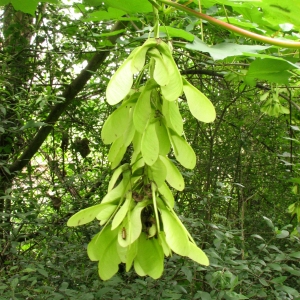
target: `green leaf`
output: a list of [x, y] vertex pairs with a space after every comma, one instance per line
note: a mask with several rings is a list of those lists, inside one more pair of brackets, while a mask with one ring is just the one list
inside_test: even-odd
[[156, 133], [155, 127], [155, 123], [150, 123], [145, 130], [145, 131], [142, 136], [141, 145], [141, 152], [144, 160], [146, 164], [150, 165], [149, 166], [153, 165], [156, 161], [158, 157], [159, 153], [159, 142]]
[[263, 278], [259, 278], [259, 282], [264, 286], [269, 286], [269, 283]]
[[288, 286], [282, 285], [284, 286], [278, 286], [277, 285], [276, 290], [283, 291], [293, 296], [297, 297], [299, 296], [299, 292], [295, 289]]
[[186, 232], [183, 228], [183, 226], [177, 218], [175, 218], [173, 214], [167, 209], [161, 205], [159, 205], [160, 211], [161, 216], [163, 225], [163, 229], [165, 233], [166, 237], [166, 241], [170, 248], [176, 253], [183, 256], [189, 256], [190, 252], [192, 256], [193, 254], [193, 249], [191, 250], [190, 243], [187, 236]]
[[245, 82], [251, 85], [255, 85], [255, 80], [263, 80], [276, 83], [283, 84], [288, 84], [290, 76], [293, 75], [288, 71], [297, 68], [297, 66], [289, 62], [290, 61], [269, 59], [265, 59], [257, 59], [251, 63], [245, 78]]
[[165, 256], [167, 256], [167, 257], [172, 255], [172, 252], [169, 246], [166, 241], [166, 236], [164, 231], [160, 231], [158, 235], [158, 239], [160, 243], [163, 250]]
[[146, 234], [142, 233], [138, 241], [138, 251], [136, 257], [134, 261], [134, 266], [136, 269], [136, 265], [144, 271], [144, 273], [148, 275], [154, 279], [161, 277], [164, 267], [164, 254], [162, 248], [159, 244], [157, 239], [154, 238], [148, 239]]
[[32, 14], [30, 15], [35, 16], [35, 12], [37, 8], [39, 1], [37, 0], [11, 0], [11, 2], [15, 10], [24, 12], [25, 13]]
[[24, 130], [28, 128], [34, 128], [44, 126], [50, 126], [47, 123], [35, 121], [33, 120], [29, 120], [31, 121], [28, 121], [25, 125], [20, 128], [20, 130]]
[[184, 182], [182, 175], [175, 165], [166, 157], [162, 156], [159, 156], [162, 161], [166, 167], [167, 171], [167, 175], [166, 179], [167, 181], [170, 185], [171, 186], [177, 190], [181, 191], [183, 190], [185, 185]]
[[138, 243], [136, 240], [135, 242], [131, 244], [127, 247], [123, 247], [118, 243], [117, 242], [117, 247], [118, 253], [120, 258], [123, 263], [126, 263], [126, 272], [128, 272], [130, 270], [137, 253], [137, 247]]
[[91, 22], [89, 21], [98, 22], [104, 20], [109, 20], [118, 19], [122, 17], [122, 16], [126, 14], [123, 10], [121, 10], [111, 7], [110, 6], [107, 10], [107, 11], [102, 10], [100, 11], [96, 11], [89, 13], [87, 17], [81, 19], [81, 21], [86, 22]]
[[160, 32], [166, 33], [171, 37], [176, 37], [184, 39], [190, 42], [194, 42], [193, 41], [195, 37], [194, 35], [182, 29], [180, 29], [168, 26], [160, 26], [159, 31], [160, 29]]
[[143, 13], [152, 12], [152, 5], [146, 0], [125, 0], [127, 1], [119, 0], [105, 0], [101, 2], [104, 2], [106, 5], [120, 9], [129, 13]]
[[186, 140], [179, 136], [174, 132], [172, 134], [172, 131], [170, 135], [171, 137], [171, 141], [175, 156], [178, 162], [184, 167], [189, 169], [193, 169], [195, 167], [196, 163], [196, 156], [193, 149], [192, 148], [186, 141]]
[[274, 226], [271, 220], [268, 218], [264, 216], [263, 217], [263, 218], [266, 222], [269, 227], [273, 229], [274, 227]]
[[108, 206], [104, 204], [97, 204], [99, 205], [92, 206], [88, 208], [81, 210], [71, 217], [69, 219], [67, 223], [67, 226], [71, 227], [86, 224], [94, 220], [99, 213]]
[[207, 266], [209, 265], [209, 261], [208, 258], [204, 252], [193, 243], [189, 242], [189, 252], [187, 256], [196, 262], [203, 265]]
[[287, 278], [287, 276], [282, 276], [274, 278], [271, 280], [272, 283], [279, 284], [283, 283]]
[[200, 121], [207, 123], [212, 122], [215, 120], [216, 116], [215, 108], [214, 107], [210, 100], [201, 92], [192, 85], [185, 79], [183, 77], [183, 90], [187, 99], [188, 105], [191, 112], [194, 117]]
[[196, 291], [198, 292], [196, 293], [194, 299], [208, 300], [212, 300], [212, 299], [209, 293], [200, 291]]
[[165, 118], [166, 125], [173, 130], [179, 135], [181, 136], [183, 132], [183, 122], [182, 117], [179, 110], [177, 101], [171, 101], [173, 102], [167, 101], [163, 101], [162, 110], [162, 112]]
[[107, 101], [110, 105], [114, 105], [118, 103], [126, 97], [129, 93], [131, 89], [133, 82], [133, 74], [131, 70], [131, 66], [132, 56], [130, 55], [123, 63], [114, 74], [111, 78], [108, 84], [106, 91], [106, 95]]
[[123, 105], [125, 106], [121, 106], [117, 109], [108, 117], [103, 126], [101, 133], [101, 137], [104, 143], [104, 144], [108, 144], [112, 143], [121, 136], [122, 138], [130, 125], [130, 121], [131, 111], [132, 107], [129, 105]]
[[282, 0], [262, 0], [264, 1], [256, 2], [251, 3], [255, 6], [262, 8], [263, 14], [263, 18], [269, 22], [273, 25], [277, 25], [287, 23], [293, 24], [299, 31], [300, 27], [300, 22], [299, 18], [300, 4], [298, 0], [280, 1]]
[[141, 146], [142, 134], [136, 131], [132, 142], [133, 143], [134, 153], [133, 151], [131, 162], [134, 163], [138, 160], [137, 159], [141, 157]]
[[289, 232], [286, 230], [281, 230], [276, 234], [276, 238], [281, 239], [281, 238], [285, 238], [289, 236]]
[[227, 57], [244, 55], [244, 53], [248, 53], [248, 55], [252, 53], [256, 53], [265, 49], [270, 48], [270, 46], [250, 45], [243, 45], [231, 43], [223, 42], [225, 43], [218, 44], [211, 46], [208, 45], [199, 39], [196, 36], [193, 43], [187, 43], [186, 46], [187, 49], [194, 50], [202, 52], [208, 52], [214, 60], [222, 60], [226, 58]]
[[289, 256], [292, 257], [300, 259], [300, 252], [292, 252], [294, 253], [290, 253]]

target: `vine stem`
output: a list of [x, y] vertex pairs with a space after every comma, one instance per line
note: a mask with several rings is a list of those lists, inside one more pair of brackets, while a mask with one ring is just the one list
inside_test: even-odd
[[167, 0], [157, 0], [160, 2], [186, 12], [195, 16], [198, 18], [202, 19], [222, 27], [236, 33], [249, 38], [255, 40], [265, 43], [277, 46], [288, 48], [300, 49], [300, 42], [289, 41], [285, 41], [268, 37], [251, 32], [220, 20], [214, 18], [203, 13], [199, 12], [196, 11], [178, 3]]

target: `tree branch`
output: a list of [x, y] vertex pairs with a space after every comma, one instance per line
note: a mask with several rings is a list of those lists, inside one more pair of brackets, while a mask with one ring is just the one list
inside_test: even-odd
[[200, 19], [202, 19], [222, 27], [228, 30], [249, 38], [255, 40], [265, 43], [277, 46], [288, 48], [293, 48], [300, 49], [300, 42], [296, 42], [287, 40], [281, 40], [272, 38], [257, 34], [252, 32], [227, 23], [207, 15], [203, 13], [201, 13], [189, 8], [176, 2], [171, 1], [167, 0], [157, 0], [160, 2], [166, 4], [193, 15]]

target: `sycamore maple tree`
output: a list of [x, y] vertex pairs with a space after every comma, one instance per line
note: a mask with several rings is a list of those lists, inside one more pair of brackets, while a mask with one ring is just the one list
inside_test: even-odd
[[[300, 30], [298, 1], [281, 2], [276, 0], [247, 1], [207, 0], [182, 1], [154, 0], [103, 1], [91, 0], [66, 2], [55, 0], [36, 1], [0, 0], [3, 10], [1, 56], [4, 62], [1, 75], [3, 101], [0, 105], [1, 122], [0, 127], [0, 198], [2, 238], [1, 259], [4, 266], [9, 264], [9, 248], [16, 249], [15, 243], [23, 243], [19, 253], [39, 252], [37, 245], [27, 241], [43, 235], [38, 230], [30, 233], [40, 215], [50, 218], [49, 207], [41, 211], [42, 199], [50, 199], [57, 214], [52, 222], [66, 231], [65, 224], [77, 230], [86, 230], [85, 224], [90, 223], [92, 232], [87, 247], [88, 257], [93, 261], [98, 261], [98, 272], [101, 279], [107, 280], [118, 272], [122, 262], [127, 272], [133, 269], [140, 276], [150, 275], [154, 280], [163, 275], [165, 258], [174, 253], [191, 259], [208, 269], [209, 259], [216, 268], [216, 252], [207, 250], [209, 234], [195, 238], [195, 226], [183, 221], [181, 214], [196, 212], [208, 224], [222, 212], [229, 219], [238, 215], [238, 227], [241, 232], [241, 260], [248, 256], [245, 228], [252, 228], [253, 224], [245, 216], [248, 203], [257, 204], [260, 198], [270, 205], [269, 191], [278, 190], [278, 195], [289, 186], [291, 190], [290, 202], [280, 204], [292, 217], [291, 237], [299, 238], [300, 205], [297, 199], [299, 182], [296, 156], [299, 107], [298, 103]], [[274, 172], [255, 166], [253, 143], [269, 151], [289, 169], [290, 176], [284, 175], [276, 161]], [[206, 278], [212, 289], [219, 288], [216, 283], [219, 278], [222, 283], [220, 289], [228, 289], [226, 296], [237, 297], [231, 293], [238, 278], [226, 273], [217, 271]], [[263, 217], [279, 239], [289, 237], [289, 231], [274, 226], [270, 219]], [[272, 179], [277, 176], [287, 183], [266, 188], [268, 175]], [[285, 138], [289, 145], [276, 141], [267, 131], [277, 127], [276, 138]], [[256, 129], [256, 124], [269, 117], [264, 124], [265, 131]], [[222, 253], [221, 233], [214, 246]], [[233, 139], [238, 142], [237, 150], [229, 145]], [[251, 213], [258, 219], [262, 217], [255, 208]], [[296, 292], [287, 287], [282, 290], [296, 296]], [[201, 165], [203, 156], [209, 157], [207, 165]], [[260, 280], [263, 287], [269, 287], [271, 282]], [[13, 292], [18, 283], [14, 278], [11, 282]], [[48, 165], [47, 175], [43, 175], [45, 161]], [[291, 252], [290, 258], [298, 258], [298, 252]], [[282, 282], [280, 278], [276, 275], [273, 284]], [[274, 159], [268, 153], [262, 160]], [[279, 217], [281, 223], [285, 223], [283, 213]], [[294, 275], [299, 271], [287, 269]], [[95, 187], [88, 184], [95, 181]], [[222, 196], [224, 190], [229, 194]]]

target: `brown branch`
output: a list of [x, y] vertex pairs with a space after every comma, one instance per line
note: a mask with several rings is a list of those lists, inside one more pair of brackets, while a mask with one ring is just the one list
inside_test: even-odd
[[[50, 113], [44, 122], [50, 125], [41, 127], [30, 143], [19, 158], [10, 166], [9, 170], [11, 173], [11, 179], [15, 176], [15, 172], [22, 170], [27, 164], [38, 150], [45, 140], [51, 131], [53, 126], [78, 94], [84, 87], [93, 74], [101, 65], [110, 53], [109, 51], [104, 51], [95, 54], [89, 63], [73, 81], [70, 85], [68, 85], [63, 93], [60, 97], [64, 97], [65, 101], [55, 105]], [[116, 31], [125, 28], [127, 23], [123, 22], [117, 22], [111, 30], [112, 31]], [[115, 35], [107, 38], [115, 45], [117, 38], [121, 35]]]

